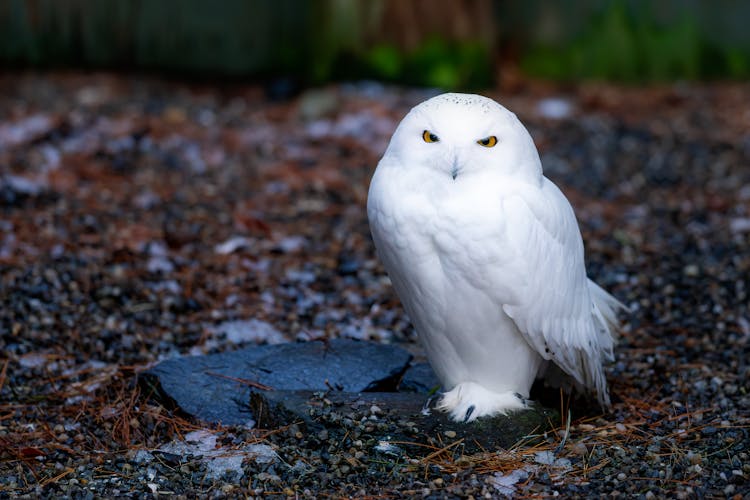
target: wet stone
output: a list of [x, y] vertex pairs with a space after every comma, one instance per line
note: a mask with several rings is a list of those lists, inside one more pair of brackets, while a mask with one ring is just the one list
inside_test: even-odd
[[406, 372], [399, 386], [399, 390], [405, 392], [410, 392], [429, 393], [435, 391], [436, 388], [440, 388], [440, 382], [428, 363], [413, 363]]
[[141, 382], [157, 395], [189, 415], [205, 422], [273, 429], [291, 426], [302, 431], [302, 435], [314, 435], [322, 442], [341, 440], [349, 429], [363, 435], [357, 439], [380, 444], [380, 451], [391, 449], [390, 441], [421, 443], [429, 446], [414, 446], [408, 452], [418, 455], [447, 439], [463, 441], [462, 450], [467, 453], [509, 447], [531, 433], [538, 434], [558, 419], [552, 412], [539, 406], [507, 416], [484, 418], [468, 424], [452, 422], [446, 414], [433, 408], [438, 397], [428, 395], [440, 385], [429, 365], [420, 362], [410, 367], [411, 355], [399, 347], [349, 339], [335, 339], [328, 342], [317, 341], [258, 346], [221, 354], [178, 358], [164, 361], [142, 375]]
[[[260, 428], [273, 429], [297, 424], [306, 430], [303, 435], [316, 434], [337, 441], [349, 435], [345, 419], [350, 417], [359, 433], [358, 440], [377, 443], [373, 450], [388, 453], [395, 451], [392, 442], [407, 443], [402, 445], [412, 456], [421, 456], [434, 450], [434, 446], [444, 446], [446, 439], [460, 442], [460, 450], [467, 455], [489, 449], [508, 448], [531, 435], [539, 435], [550, 429], [551, 422], [559, 421], [559, 416], [556, 412], [534, 404], [526, 410], [505, 415], [481, 418], [469, 423], [453, 422], [445, 413], [434, 409], [436, 398], [405, 392], [344, 392], [280, 391], [254, 391], [251, 396], [250, 405]], [[369, 411], [374, 405], [383, 410], [377, 424], [368, 421]]]
[[308, 342], [255, 346], [236, 351], [204, 356], [181, 357], [164, 361], [142, 375], [141, 381], [166, 399], [171, 400], [184, 412], [203, 421], [228, 425], [245, 425], [254, 419], [248, 405], [251, 390], [296, 391], [294, 390], [359, 392], [366, 391], [393, 391], [409, 365], [412, 355], [399, 347], [345, 339], [335, 339], [328, 342]]

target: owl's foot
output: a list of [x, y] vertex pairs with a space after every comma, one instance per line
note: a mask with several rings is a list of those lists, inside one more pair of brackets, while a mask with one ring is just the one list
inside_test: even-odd
[[512, 392], [495, 393], [474, 382], [465, 382], [458, 385], [443, 395], [442, 399], [437, 403], [437, 409], [448, 412], [453, 420], [460, 422], [470, 422], [480, 417], [501, 414], [506, 414], [510, 412], [527, 408], [526, 400], [516, 393]]

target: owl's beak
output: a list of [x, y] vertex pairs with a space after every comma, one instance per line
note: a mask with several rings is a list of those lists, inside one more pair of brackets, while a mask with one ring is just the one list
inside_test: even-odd
[[454, 154], [451, 169], [451, 176], [454, 181], [458, 175], [461, 171], [461, 167], [458, 156], [455, 152]]

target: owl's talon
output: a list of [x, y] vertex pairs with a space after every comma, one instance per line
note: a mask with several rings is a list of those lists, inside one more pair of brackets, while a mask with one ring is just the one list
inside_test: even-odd
[[470, 418], [476, 408], [475, 405], [471, 405], [467, 410], [464, 417], [464, 423], [470, 421]]
[[516, 393], [513, 394], [526, 406], [532, 401], [516, 392]]

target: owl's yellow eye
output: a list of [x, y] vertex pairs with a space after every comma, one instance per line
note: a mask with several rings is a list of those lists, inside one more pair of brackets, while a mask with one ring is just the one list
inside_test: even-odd
[[485, 138], [478, 140], [477, 143], [485, 147], [494, 147], [497, 143], [497, 137], [495, 136], [489, 136]]
[[439, 140], [438, 136], [437, 136], [429, 131], [428, 130], [424, 130], [422, 136], [423, 140], [428, 143], [432, 143], [440, 141]]

